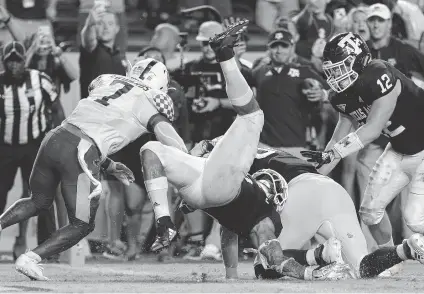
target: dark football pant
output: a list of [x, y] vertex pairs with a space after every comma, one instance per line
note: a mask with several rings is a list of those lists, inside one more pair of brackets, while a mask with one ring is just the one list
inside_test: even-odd
[[70, 224], [56, 231], [42, 244], [33, 250], [43, 259], [68, 249], [77, 243], [94, 229], [94, 221], [99, 202], [99, 198], [87, 199], [94, 187], [88, 175], [83, 171], [81, 164], [85, 165], [95, 179], [99, 181], [100, 163], [101, 159], [99, 151], [93, 141], [74, 126], [68, 124], [55, 129], [48, 133], [40, 148], [30, 179], [31, 198], [38, 210], [50, 208], [56, 195], [57, 186], [61, 181], [61, 189], [67, 209]]

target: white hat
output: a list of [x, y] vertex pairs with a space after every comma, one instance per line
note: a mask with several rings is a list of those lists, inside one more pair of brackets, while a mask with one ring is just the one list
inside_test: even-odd
[[196, 40], [199, 41], [209, 41], [209, 39], [213, 37], [217, 34], [219, 34], [223, 32], [224, 31], [223, 26], [219, 23], [215, 21], [206, 21], [200, 25], [198, 35], [196, 36]]
[[371, 17], [376, 16], [381, 18], [385, 20], [387, 20], [391, 19], [392, 15], [392, 14], [389, 8], [385, 5], [380, 3], [377, 3], [370, 6], [369, 6], [368, 10], [367, 19]]

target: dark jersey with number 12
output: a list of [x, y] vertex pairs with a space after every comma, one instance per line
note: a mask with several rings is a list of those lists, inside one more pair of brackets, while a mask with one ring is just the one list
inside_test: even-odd
[[424, 90], [415, 85], [413, 81], [409, 79], [397, 69], [385, 61], [375, 59], [371, 61], [364, 69], [355, 83], [345, 91], [341, 93], [333, 93], [330, 97], [331, 104], [336, 110], [353, 118], [358, 122], [359, 126], [365, 124], [373, 102], [383, 97], [393, 91], [398, 80], [401, 85], [401, 92], [398, 98], [394, 111], [383, 132], [390, 140], [393, 149], [400, 153], [408, 155], [416, 154], [424, 149]]

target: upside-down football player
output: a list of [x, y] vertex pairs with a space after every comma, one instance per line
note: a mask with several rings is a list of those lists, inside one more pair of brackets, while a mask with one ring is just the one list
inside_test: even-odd
[[0, 230], [36, 215], [43, 209], [48, 209], [52, 204], [59, 181], [68, 212], [69, 224], [53, 233], [49, 239], [32, 250], [20, 256], [16, 262], [16, 270], [35, 280], [46, 280], [39, 262], [43, 259], [72, 247], [93, 230], [96, 211], [99, 203], [99, 198], [102, 188], [99, 179], [100, 169], [115, 176], [125, 184], [133, 180], [133, 174], [125, 165], [111, 161], [107, 156], [120, 150], [146, 132], [153, 132], [159, 141], [167, 145], [173, 146], [182, 152], [187, 152], [184, 143], [170, 123], [173, 119], [173, 106], [171, 98], [166, 94], [169, 80], [168, 72], [164, 64], [152, 59], [146, 59], [136, 63], [127, 76], [113, 75], [101, 75], [90, 84], [88, 97], [80, 101], [70, 116], [58, 127], [47, 134], [40, 147], [30, 178], [31, 197], [17, 201], [0, 217]]
[[[340, 114], [338, 123], [333, 135], [324, 152], [306, 151], [301, 153], [311, 162], [315, 162], [321, 173], [328, 174], [341, 159], [361, 149], [373, 141], [382, 133], [389, 137], [390, 142], [376, 163], [370, 177], [359, 212], [362, 220], [369, 228], [379, 247], [393, 246], [392, 227], [385, 211], [388, 204], [410, 183], [410, 192], [404, 210], [403, 216], [407, 225], [413, 232], [424, 234], [424, 123], [423, 119], [424, 107], [424, 91], [389, 63], [378, 59], [372, 60], [370, 52], [364, 40], [358, 35], [351, 33], [343, 33], [333, 37], [325, 46], [323, 67], [328, 83], [334, 92], [330, 93], [329, 98], [332, 105]], [[420, 249], [420, 255], [424, 256], [424, 242], [415, 240]]]
[[[254, 263], [256, 277], [273, 279], [281, 277], [285, 274], [267, 263], [269, 259], [273, 265], [276, 257], [281, 255], [292, 257], [302, 265], [324, 265], [334, 261], [341, 261], [336, 251], [340, 249], [344, 260], [352, 270], [352, 277], [359, 278], [369, 278], [374, 277], [402, 261], [409, 259], [422, 261], [420, 257], [420, 245], [424, 238], [421, 234], [415, 234], [399, 245], [379, 249], [372, 253], [368, 254], [366, 241], [359, 224], [354, 205], [347, 191], [341, 186], [330, 178], [319, 174], [313, 165], [288, 153], [269, 149], [258, 148], [257, 154], [249, 172], [261, 187], [278, 187], [278, 183], [283, 183], [284, 193], [282, 197], [284, 205], [280, 211], [281, 222], [275, 221], [274, 216], [262, 220], [253, 228], [252, 232], [259, 245], [258, 255]], [[217, 140], [203, 141], [196, 145], [190, 153], [199, 156], [206, 156], [212, 150]], [[223, 249], [231, 247], [229, 241], [236, 242], [232, 245], [237, 247], [237, 238], [233, 232], [233, 238], [222, 239], [223, 257], [233, 261], [229, 263], [235, 264], [237, 259], [237, 250], [230, 254]], [[313, 251], [294, 250], [302, 248], [312, 237], [318, 234], [328, 241]], [[228, 237], [231, 232], [225, 233]], [[187, 210], [187, 205], [182, 206]]]

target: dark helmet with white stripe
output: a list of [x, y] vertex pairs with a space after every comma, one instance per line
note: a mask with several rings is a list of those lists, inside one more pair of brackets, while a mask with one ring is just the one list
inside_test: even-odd
[[146, 59], [138, 61], [131, 69], [128, 74], [128, 76], [139, 81], [150, 88], [160, 90], [166, 93], [168, 89], [169, 81], [170, 80], [168, 71], [166, 67], [162, 62], [155, 60], [151, 58], [146, 58]]
[[358, 78], [365, 67], [371, 60], [371, 53], [365, 41], [360, 35], [349, 32], [339, 34], [330, 39], [325, 46], [323, 56], [323, 69], [327, 78], [327, 82], [332, 89], [338, 93], [342, 92], [351, 86]]

